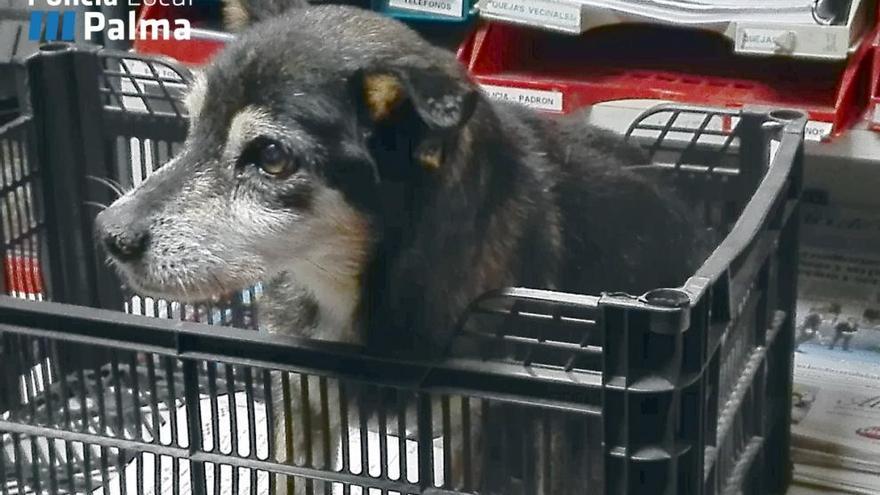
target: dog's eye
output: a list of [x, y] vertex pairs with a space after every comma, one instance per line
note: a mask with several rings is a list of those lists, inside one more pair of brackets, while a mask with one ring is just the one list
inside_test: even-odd
[[268, 142], [259, 150], [258, 161], [258, 165], [264, 173], [274, 176], [286, 175], [292, 172], [292, 163], [289, 155], [281, 144], [273, 142]]
[[261, 138], [254, 141], [250, 145], [242, 158], [244, 163], [250, 163], [256, 166], [265, 174], [274, 177], [285, 177], [290, 175], [296, 171], [296, 165], [289, 152], [282, 144], [275, 141]]

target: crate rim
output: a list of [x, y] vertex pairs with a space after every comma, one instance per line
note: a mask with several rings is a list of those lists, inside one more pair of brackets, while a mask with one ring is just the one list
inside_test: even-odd
[[[692, 303], [704, 294], [708, 287], [722, 275], [733, 260], [737, 256], [753, 241], [770, 212], [768, 207], [784, 192], [783, 186], [790, 176], [798, 149], [798, 141], [802, 142], [803, 134], [807, 121], [807, 116], [803, 111], [778, 109], [765, 112], [777, 125], [781, 135], [779, 148], [760, 183], [754, 192], [731, 230], [713, 251], [696, 272], [684, 285], [684, 290], [692, 295]], [[792, 118], [780, 118], [772, 114], [783, 115], [782, 112], [791, 112], [788, 116], [797, 115]], [[758, 111], [759, 107], [746, 107], [744, 111]]]
[[[183, 360], [209, 361], [336, 377], [347, 380], [411, 390], [461, 393], [594, 415], [602, 411], [586, 395], [597, 394], [601, 388], [599, 373], [592, 373], [594, 381], [588, 384], [583, 378], [573, 381], [565, 371], [529, 373], [520, 365], [481, 361], [477, 367], [467, 359], [449, 359], [434, 361], [419, 361], [397, 356], [392, 357], [364, 353], [362, 347], [345, 344], [235, 329], [192, 322], [146, 317], [117, 311], [46, 301], [31, 301], [0, 294], [0, 332], [127, 351], [150, 353]], [[557, 398], [546, 396], [548, 386], [558, 389]], [[472, 379], [477, 376], [486, 378], [485, 383], [476, 383]], [[499, 379], [510, 385], [499, 391]], [[341, 372], [347, 365], [356, 367]]]

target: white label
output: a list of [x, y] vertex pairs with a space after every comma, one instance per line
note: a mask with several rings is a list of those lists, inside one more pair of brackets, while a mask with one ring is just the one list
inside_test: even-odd
[[[833, 124], [828, 122], [814, 121], [808, 121], [805, 126], [804, 135], [804, 141], [820, 142], [825, 140], [829, 137], [833, 128]], [[738, 116], [732, 119], [732, 127], [736, 126], [739, 120]]]
[[462, 17], [463, 0], [389, 0], [388, 5], [392, 7], [435, 14], [450, 17], [454, 17], [458, 18]]
[[736, 34], [736, 45], [737, 51], [744, 51], [756, 53], [792, 53], [796, 46], [797, 40], [797, 36], [795, 32], [787, 30], [752, 28], [742, 28], [738, 27]]
[[482, 85], [483, 90], [493, 99], [507, 101], [538, 109], [558, 112], [562, 112], [563, 108], [563, 96], [561, 92], [555, 91], [539, 90], [509, 87], [490, 85]]
[[569, 31], [581, 31], [581, 5], [539, 0], [484, 0], [481, 6], [482, 12], [516, 20], [520, 20], [532, 24], [559, 28]]
[[807, 141], [812, 141], [819, 142], [824, 140], [830, 136], [833, 127], [832, 123], [816, 121], [808, 121], [805, 127], [804, 138]]

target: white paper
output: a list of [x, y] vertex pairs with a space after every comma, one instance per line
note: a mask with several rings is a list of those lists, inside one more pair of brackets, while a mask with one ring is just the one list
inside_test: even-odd
[[[159, 458], [160, 485], [156, 488], [152, 476], [157, 460], [153, 454], [145, 453], [139, 455], [126, 465], [126, 490], [120, 493], [118, 472], [109, 477], [109, 488], [102, 487], [93, 491], [92, 495], [119, 495], [123, 493], [143, 493], [147, 495], [169, 495], [173, 494], [175, 461], [169, 458]], [[228, 466], [218, 467], [210, 464], [206, 466], [206, 484], [209, 495], [233, 495], [233, 477], [238, 479], [238, 495], [254, 494], [269, 495], [269, 474], [255, 472], [256, 490], [251, 491], [251, 470], [243, 468], [235, 470]], [[399, 441], [396, 435], [386, 434], [386, 459], [381, 458], [379, 433], [370, 430], [367, 435], [367, 471], [373, 476], [381, 472], [380, 463], [387, 467], [387, 476], [393, 479], [399, 478]], [[232, 431], [228, 395], [219, 395], [218, 400], [218, 435], [221, 452], [230, 452]], [[239, 420], [236, 434], [238, 438], [239, 454], [245, 456], [249, 454], [249, 436], [247, 417], [247, 396], [243, 391], [235, 394], [235, 406]], [[255, 402], [255, 433], [258, 458], [265, 459], [268, 454], [268, 429], [266, 409], [263, 403]], [[365, 460], [361, 459], [360, 430], [351, 426], [349, 432], [349, 464], [354, 472], [359, 471]], [[414, 477], [418, 470], [418, 449], [416, 440], [406, 439], [406, 468], [411, 482], [419, 481]], [[191, 494], [189, 460], [178, 460], [177, 465], [177, 481], [180, 495]], [[442, 483], [444, 470], [442, 438], [435, 438], [434, 443], [434, 475], [437, 482]], [[201, 403], [203, 438], [212, 439], [212, 422], [210, 400], [205, 396]], [[182, 406], [177, 409], [178, 438], [185, 439], [187, 434], [186, 410]], [[160, 438], [164, 443], [171, 440], [169, 414], [166, 410], [162, 415]], [[137, 486], [138, 463], [143, 463], [144, 485], [140, 491]], [[352, 486], [350, 490], [351, 495], [368, 495], [374, 491]], [[219, 469], [220, 480], [220, 494], [213, 493], [213, 481]], [[342, 485], [334, 485], [333, 495], [341, 495], [344, 491]], [[204, 447], [211, 448], [210, 442]]]

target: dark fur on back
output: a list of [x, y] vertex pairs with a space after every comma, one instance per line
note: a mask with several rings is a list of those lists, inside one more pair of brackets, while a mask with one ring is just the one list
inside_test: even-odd
[[451, 329], [467, 303], [489, 290], [506, 286], [545, 288], [577, 293], [625, 292], [636, 295], [655, 288], [680, 286], [695, 270], [708, 252], [703, 230], [684, 203], [673, 192], [625, 167], [648, 162], [640, 150], [624, 145], [620, 137], [587, 125], [581, 115], [558, 117], [540, 115], [527, 108], [481, 100], [458, 145], [467, 162], [455, 164], [454, 178], [425, 192], [411, 208], [422, 213], [413, 223], [414, 233], [402, 245], [378, 251], [389, 260], [374, 266], [373, 277], [364, 293], [373, 303], [366, 315], [372, 336], [388, 337], [374, 348], [389, 349], [408, 341], [414, 350], [442, 349]]

